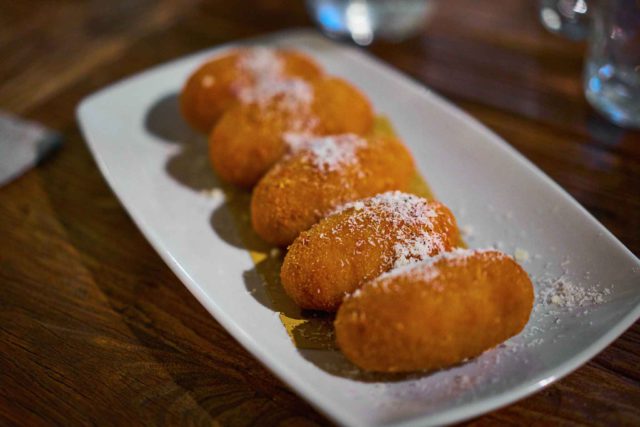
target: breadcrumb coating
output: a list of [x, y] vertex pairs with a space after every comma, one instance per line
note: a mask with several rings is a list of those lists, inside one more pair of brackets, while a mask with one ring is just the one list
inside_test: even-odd
[[[349, 204], [319, 222], [310, 229], [300, 234], [290, 247], [281, 270], [281, 282], [286, 292], [301, 308], [328, 311], [336, 311], [345, 295], [355, 291], [364, 283], [393, 268], [400, 259], [417, 261], [454, 248], [458, 240], [458, 232], [455, 219], [447, 207], [436, 201], [428, 201], [417, 196], [399, 192], [389, 192]], [[419, 251], [409, 250], [419, 246]]]
[[524, 270], [509, 256], [494, 250], [475, 251], [458, 250], [415, 264], [402, 267], [367, 283], [344, 301], [337, 313], [335, 328], [338, 345], [347, 358], [362, 369], [380, 372], [407, 372], [439, 369], [454, 365], [476, 356], [519, 333], [527, 323], [532, 309], [534, 296], [532, 283]]

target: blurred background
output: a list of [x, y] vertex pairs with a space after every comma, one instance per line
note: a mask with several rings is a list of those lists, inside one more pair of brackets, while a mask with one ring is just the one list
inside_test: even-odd
[[[316, 27], [346, 43], [357, 45], [448, 99], [497, 133], [568, 191], [636, 255], [640, 252], [640, 135], [631, 122], [615, 112], [620, 100], [631, 100], [625, 111], [637, 111], [639, 97], [625, 89], [637, 81], [638, 1], [611, 0], [606, 13], [588, 17], [595, 6], [592, 1], [474, 0], [402, 0], [382, 1], [290, 0], [56, 0], [28, 1], [0, 0], [0, 109], [6, 117], [2, 135], [19, 135], [26, 140], [43, 139], [61, 141], [61, 147], [37, 166], [0, 188], [0, 386], [0, 412], [0, 419], [85, 424], [105, 417], [121, 424], [201, 423], [219, 425], [327, 425], [327, 420], [294, 395], [228, 336], [167, 268], [132, 223], [98, 171], [76, 124], [75, 109], [84, 97], [116, 81], [158, 64], [230, 41], [291, 28]], [[611, 346], [577, 372], [525, 400], [483, 417], [478, 423], [637, 425], [640, 421], [639, 353], [640, 327], [636, 324]], [[43, 153], [34, 145], [34, 160]], [[0, 147], [16, 141], [4, 138]], [[0, 163], [8, 155], [0, 150]]]
[[[619, 237], [631, 238], [632, 246], [640, 244], [638, 215], [638, 196], [612, 200], [615, 188], [640, 188], [637, 163], [627, 164], [619, 161], [621, 157], [638, 159], [638, 133], [615, 126], [586, 102], [584, 70], [588, 39], [581, 13], [589, 2], [505, 0], [375, 0], [371, 4], [394, 3], [395, 9], [386, 7], [386, 13], [403, 13], [406, 7], [416, 19], [401, 22], [409, 28], [406, 35], [396, 29], [394, 34], [354, 36], [367, 50], [446, 97], [497, 132], [558, 181]], [[320, 25], [325, 31], [348, 41], [337, 23], [346, 14], [345, 3], [355, 4], [362, 13], [364, 3], [329, 0], [245, 0], [230, 2], [222, 0], [98, 1], [55, 1], [0, 2], [0, 110], [36, 120], [56, 130], [77, 136], [73, 110], [82, 97], [103, 86], [157, 64], [225, 42], [277, 30], [316, 25], [325, 16], [333, 16], [334, 26]], [[625, 5], [631, 27], [639, 23], [637, 1], [607, 2]], [[565, 25], [568, 18], [557, 11], [576, 16], [580, 30]], [[548, 31], [545, 27], [567, 34], [575, 40]]]

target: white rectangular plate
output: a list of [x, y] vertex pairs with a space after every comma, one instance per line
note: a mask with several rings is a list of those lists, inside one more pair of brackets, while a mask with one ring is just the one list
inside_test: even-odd
[[[201, 192], [219, 185], [208, 167], [202, 137], [194, 135], [179, 118], [176, 96], [186, 78], [205, 58], [230, 47], [223, 46], [162, 65], [111, 86], [85, 99], [77, 109], [82, 131], [104, 176], [146, 238], [199, 301], [242, 345], [299, 394], [341, 425], [429, 425], [456, 422], [502, 406], [532, 393], [577, 368], [608, 345], [640, 316], [640, 261], [564, 191], [496, 135], [433, 93], [359, 50], [334, 43], [310, 31], [295, 31], [254, 39], [244, 43], [294, 47], [310, 54], [331, 73], [348, 79], [368, 94], [379, 113], [387, 115], [414, 155], [419, 168], [440, 200], [452, 208], [462, 228], [474, 230], [466, 236], [471, 247], [496, 247], [512, 254], [518, 250], [524, 266], [536, 284], [536, 306], [526, 330], [503, 345], [460, 367], [386, 382], [357, 372], [333, 368], [348, 366], [337, 350], [296, 350], [273, 309], [263, 302], [264, 289], [250, 292], [246, 281], [255, 281], [254, 265], [247, 251], [235, 242], [224, 201]], [[545, 297], [557, 279], [573, 285], [574, 294], [583, 290], [574, 307], [566, 307], [562, 298]]]

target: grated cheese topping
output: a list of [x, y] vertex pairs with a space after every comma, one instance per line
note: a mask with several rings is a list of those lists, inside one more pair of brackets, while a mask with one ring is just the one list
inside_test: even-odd
[[[313, 87], [303, 79], [286, 76], [284, 72], [284, 62], [275, 50], [264, 48], [248, 49], [239, 56], [236, 66], [239, 70], [240, 78], [232, 87], [238, 98], [243, 104], [255, 104], [262, 108], [275, 103], [276, 107], [298, 116], [304, 113], [308, 113], [314, 97]], [[291, 128], [295, 130], [301, 130], [313, 128], [313, 121], [307, 120], [293, 120]]]
[[325, 172], [334, 172], [342, 170], [344, 166], [356, 164], [358, 160], [357, 155], [357, 151], [366, 146], [367, 142], [363, 138], [351, 133], [327, 136], [316, 136], [305, 133], [289, 133], [285, 134], [284, 138], [291, 154], [302, 153], [304, 160], [319, 170]]
[[[428, 258], [432, 254], [445, 250], [445, 245], [440, 234], [435, 232], [432, 219], [438, 216], [434, 206], [424, 198], [398, 191], [391, 191], [369, 198], [345, 204], [334, 211], [336, 213], [349, 209], [353, 209], [354, 213], [347, 222], [346, 226], [353, 228], [361, 227], [365, 222], [369, 227], [374, 226], [374, 231], [367, 241], [357, 242], [360, 245], [380, 246], [383, 241], [394, 240], [392, 259], [386, 259], [395, 268]], [[382, 229], [382, 224], [391, 224], [390, 229]]]
[[236, 65], [238, 69], [255, 79], [276, 80], [283, 78], [284, 64], [280, 56], [274, 50], [262, 47], [258, 47], [246, 50], [238, 59]]
[[601, 304], [611, 292], [608, 288], [601, 289], [594, 287], [588, 287], [584, 285], [577, 284], [565, 277], [560, 277], [543, 287], [541, 291], [541, 299], [545, 305], [549, 305], [566, 308], [575, 308]]
[[[441, 252], [435, 256], [429, 257], [419, 261], [396, 267], [380, 276], [380, 279], [392, 278], [400, 276], [409, 277], [415, 277], [425, 281], [429, 280], [437, 275], [437, 268], [433, 266], [438, 262], [444, 259], [448, 260], [459, 266], [464, 266], [469, 258], [475, 255], [487, 252], [493, 252], [493, 249], [464, 249], [460, 248], [447, 252]], [[500, 252], [496, 252], [495, 256], [499, 259], [510, 256]]]
[[244, 87], [238, 91], [238, 96], [241, 102], [248, 104], [256, 104], [263, 108], [275, 100], [279, 107], [292, 112], [309, 106], [314, 99], [313, 88], [308, 83], [301, 79], [297, 78], [266, 80], [261, 78], [252, 86]]

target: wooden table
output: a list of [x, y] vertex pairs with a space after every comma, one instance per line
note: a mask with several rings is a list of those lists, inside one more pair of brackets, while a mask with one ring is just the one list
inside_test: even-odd
[[[306, 425], [331, 424], [274, 377], [233, 340], [194, 299], [145, 241], [105, 183], [79, 133], [73, 110], [84, 96], [121, 78], [166, 61], [223, 42], [279, 29], [311, 25], [301, 1], [160, 0], [71, 2], [67, 1], [18, 2], [4, 0], [0, 2], [0, 108], [41, 122], [62, 132], [66, 142], [61, 150], [39, 167], [0, 189], [0, 424], [123, 424]], [[497, 132], [568, 191], [636, 254], [640, 254], [640, 133], [625, 131], [608, 123], [590, 109], [582, 96], [581, 75], [584, 46], [547, 34], [538, 23], [534, 2], [509, 0], [442, 0], [431, 24], [420, 37], [397, 45], [378, 43], [369, 51], [434, 89]], [[640, 424], [640, 327], [637, 323], [616, 342], [575, 373], [531, 397], [471, 422], [476, 425], [509, 422], [520, 424]]]

